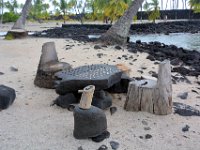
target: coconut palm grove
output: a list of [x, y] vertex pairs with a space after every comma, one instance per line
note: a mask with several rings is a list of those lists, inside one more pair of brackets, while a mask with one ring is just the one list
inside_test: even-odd
[[0, 0], [0, 150], [170, 150], [197, 150], [200, 146], [200, 47], [200, 0], [194, 0], [23, 0]]

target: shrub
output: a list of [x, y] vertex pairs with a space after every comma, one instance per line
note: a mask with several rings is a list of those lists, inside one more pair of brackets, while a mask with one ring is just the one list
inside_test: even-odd
[[9, 22], [16, 22], [19, 17], [19, 15], [12, 12], [8, 12], [4, 13], [3, 17], [3, 21], [4, 23]]
[[5, 35], [5, 40], [13, 40], [14, 38], [13, 34], [8, 32], [6, 36]]

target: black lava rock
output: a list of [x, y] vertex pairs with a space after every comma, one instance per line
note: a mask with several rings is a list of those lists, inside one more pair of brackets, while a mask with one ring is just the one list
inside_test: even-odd
[[187, 99], [188, 95], [188, 92], [186, 92], [178, 94], [178, 97], [182, 99]]
[[106, 145], [102, 145], [97, 149], [100, 150], [108, 150], [108, 147]]
[[185, 104], [176, 102], [173, 102], [174, 112], [174, 113], [178, 114], [182, 116], [200, 116], [200, 111], [196, 109], [195, 108]]
[[110, 137], [110, 132], [106, 131], [105, 130], [102, 134], [95, 137], [92, 137], [92, 141], [97, 142], [101, 142], [105, 139]]
[[97, 45], [96, 46], [95, 44], [94, 49], [101, 49], [101, 46]]
[[119, 46], [115, 46], [115, 49], [119, 50], [123, 49]]
[[110, 112], [112, 116], [117, 110], [117, 107], [110, 107]]
[[61, 95], [52, 103], [55, 104], [58, 106], [62, 107], [63, 108], [67, 108], [68, 109], [70, 105], [70, 104], [74, 104], [79, 102], [79, 99], [76, 97], [75, 96], [73, 93], [68, 93], [64, 95]]
[[151, 136], [153, 135], [147, 134], [145, 135], [145, 139], [149, 139], [153, 137]]
[[95, 137], [100, 135], [107, 130], [107, 121], [105, 113], [100, 109], [96, 107], [92, 106], [91, 107], [90, 109], [82, 109], [77, 106], [76, 106], [74, 110], [74, 130], [73, 134], [76, 139], [85, 139]]
[[97, 107], [101, 109], [105, 109], [110, 107], [112, 104], [112, 98], [108, 92], [102, 90], [100, 91], [95, 91], [93, 96], [92, 105]]
[[128, 91], [129, 81], [130, 83], [133, 79], [128, 76], [127, 75], [123, 73], [121, 77], [121, 80], [120, 81], [109, 88], [105, 90], [108, 91], [110, 93], [127, 93]]
[[119, 143], [115, 141], [110, 141], [110, 144], [113, 150], [117, 150], [119, 147]]
[[189, 131], [189, 128], [191, 128], [187, 125], [181, 129], [183, 130], [181, 131], [185, 132]]
[[121, 79], [122, 73], [123, 72], [116, 67], [117, 66], [102, 64], [97, 64], [93, 65], [87, 65], [79, 67], [72, 69], [69, 71], [61, 71], [56, 73], [55, 75], [58, 80], [57, 81], [56, 92], [60, 95], [65, 95], [66, 93], [70, 93], [76, 91], [85, 87], [89, 85], [93, 85], [95, 86], [95, 90], [100, 90], [107, 89], [114, 85], [114, 84], [119, 82]]
[[152, 61], [155, 61], [155, 57], [151, 55], [149, 55], [145, 58], [150, 60]]
[[0, 110], [5, 109], [7, 109], [14, 101], [16, 97], [16, 95], [15, 90], [9, 87], [2, 85], [0, 85]]

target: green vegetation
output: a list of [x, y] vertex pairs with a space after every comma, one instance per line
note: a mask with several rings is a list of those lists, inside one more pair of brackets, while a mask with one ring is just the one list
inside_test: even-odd
[[190, 0], [189, 3], [191, 7], [194, 11], [196, 13], [200, 13], [200, 0]]
[[13, 40], [14, 38], [13, 34], [9, 33], [7, 33], [6, 37], [5, 35], [5, 40]]
[[[106, 23], [111, 23], [121, 17], [132, 1], [133, 0], [83, 0], [85, 1], [79, 0], [51, 0], [47, 1], [41, 0], [32, 0], [32, 4], [30, 12], [28, 16], [28, 20], [35, 20], [40, 22], [51, 19], [59, 19], [59, 20], [63, 19], [64, 23], [71, 19], [79, 20], [78, 21], [83, 24], [85, 20], [89, 20], [93, 21], [97, 20], [102, 21]], [[23, 5], [18, 3], [18, 0], [0, 0], [0, 22], [14, 22], [19, 17], [19, 13]], [[144, 2], [142, 8], [147, 11], [149, 20], [153, 20], [154, 24], [156, 19], [160, 18], [159, 0], [149, 0]], [[186, 0], [189, 2], [191, 9], [193, 9], [195, 13], [200, 13], [200, 0]], [[49, 11], [50, 6], [53, 6], [53, 10]], [[133, 21], [136, 21], [137, 17], [134, 17]], [[161, 6], [163, 3], [161, 0]], [[8, 11], [5, 14], [5, 10]]]
[[144, 9], [146, 10], [149, 15], [148, 17], [150, 21], [151, 20], [152, 20], [154, 24], [156, 22], [154, 21], [160, 17], [160, 11], [159, 4], [158, 0], [151, 0], [151, 2], [147, 2], [146, 0], [146, 3], [144, 5]]
[[19, 17], [19, 15], [14, 13], [15, 12], [7, 12], [3, 14], [3, 23], [10, 22], [15, 22]]

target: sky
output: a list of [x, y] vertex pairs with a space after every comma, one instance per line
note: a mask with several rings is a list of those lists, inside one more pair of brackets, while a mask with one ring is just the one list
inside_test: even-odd
[[[172, 8], [171, 9], [173, 8], [173, 5], [175, 10], [178, 5], [178, 9], [183, 9], [183, 4], [184, 6], [183, 1], [185, 1], [185, 0], [163, 0], [163, 8], [161, 6], [161, 0], [159, 0], [160, 9], [165, 9], [164, 10], [167, 8], [168, 9]], [[17, 0], [19, 4], [20, 3], [25, 3], [25, 0]], [[190, 9], [189, 8], [188, 3], [187, 1], [186, 8]], [[50, 6], [50, 10], [53, 10], [53, 8], [54, 7]], [[48, 0], [43, 0], [48, 3], [50, 2]], [[152, 1], [150, 0], [143, 0], [146, 1]], [[174, 6], [172, 2], [174, 1]], [[166, 6], [167, 1], [168, 1], [168, 3]], [[58, 0], [57, 0], [58, 2], [60, 1]], [[8, 0], [3, 0], [6, 1]]]

